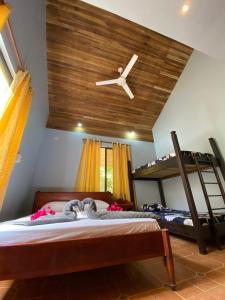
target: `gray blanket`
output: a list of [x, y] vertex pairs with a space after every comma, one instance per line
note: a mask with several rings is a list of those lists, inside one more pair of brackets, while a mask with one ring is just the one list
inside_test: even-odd
[[22, 220], [17, 220], [12, 223], [18, 225], [31, 226], [58, 223], [75, 221], [77, 218], [77, 212], [85, 212], [88, 218], [93, 219], [97, 219], [101, 220], [108, 219], [113, 219], [136, 218], [151, 218], [158, 219], [160, 217], [150, 212], [146, 212], [124, 211], [98, 211], [94, 200], [90, 198], [87, 198], [82, 201], [76, 199], [67, 202], [64, 207], [63, 213], [58, 213], [55, 215], [51, 215], [43, 216], [35, 220], [30, 220], [26, 221]]
[[43, 216], [37, 219], [33, 220], [26, 220], [28, 221], [22, 220], [17, 220], [13, 221], [13, 224], [18, 225], [30, 226], [41, 225], [57, 223], [61, 223], [75, 221], [77, 218], [77, 214], [74, 212], [69, 213], [71, 214], [66, 215], [63, 213], [58, 213], [54, 215], [51, 215]]
[[88, 218], [93, 219], [98, 219], [102, 220], [107, 219], [115, 219], [134, 218], [148, 218], [159, 219], [159, 216], [149, 212], [145, 212], [127, 211], [104, 211], [96, 212], [92, 210], [88, 210], [87, 213]]

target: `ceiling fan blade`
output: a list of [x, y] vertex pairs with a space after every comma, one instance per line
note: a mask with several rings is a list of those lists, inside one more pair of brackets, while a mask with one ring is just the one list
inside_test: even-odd
[[131, 99], [135, 98], [134, 97], [134, 96], [129, 87], [126, 83], [123, 85], [122, 86], [130, 98]]
[[118, 79], [111, 79], [113, 80], [100, 81], [96, 82], [97, 87], [98, 86], [105, 85], [118, 84]]
[[134, 54], [131, 59], [127, 66], [126, 67], [121, 75], [122, 77], [126, 78], [131, 70], [133, 66], [138, 58], [139, 57], [135, 54]]

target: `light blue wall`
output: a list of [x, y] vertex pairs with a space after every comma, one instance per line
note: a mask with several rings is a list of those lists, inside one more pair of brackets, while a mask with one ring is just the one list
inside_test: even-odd
[[[30, 72], [32, 80], [32, 85], [34, 92], [32, 104], [20, 151], [22, 155], [22, 162], [15, 165], [8, 188], [1, 214], [1, 220], [12, 219], [29, 211], [32, 204], [30, 200], [30, 195], [34, 170], [37, 157], [40, 145], [45, 129], [46, 122], [48, 114], [48, 101], [47, 82], [46, 39], [45, 16], [45, 0], [8, 0], [7, 2], [11, 5], [12, 9], [11, 22], [19, 51], [22, 57], [26, 69]], [[9, 50], [9, 54], [14, 62], [14, 58], [6, 39]]]
[[[83, 143], [82, 138], [93, 138], [111, 142], [114, 141], [119, 141], [131, 144], [131, 149], [133, 165], [134, 168], [146, 163], [147, 162], [155, 159], [154, 143], [127, 140], [105, 137], [82, 134], [50, 129], [46, 129], [44, 137], [41, 146], [38, 160], [36, 166], [33, 184], [34, 190], [66, 190], [71, 191], [74, 187], [75, 179], [79, 165]], [[156, 183], [152, 182], [135, 182], [135, 188], [139, 206], [146, 202], [159, 202], [159, 195]]]
[[[212, 152], [208, 138], [215, 137], [225, 158], [225, 155], [225, 93], [225, 61], [214, 59], [198, 51], [194, 51], [179, 80], [169, 99], [154, 126], [153, 130], [156, 152], [159, 157], [170, 152], [174, 152], [169, 132], [176, 129], [181, 149], [186, 150], [205, 152]], [[168, 205], [173, 208], [184, 209], [188, 208], [186, 199], [180, 178], [165, 180], [163, 184]], [[198, 211], [206, 211], [206, 205], [197, 174], [193, 174], [189, 176]], [[215, 207], [223, 207], [223, 201], [219, 198], [214, 198], [211, 204]], [[218, 188], [214, 186], [207, 190], [211, 194], [219, 194]], [[209, 182], [214, 180], [208, 179]]]

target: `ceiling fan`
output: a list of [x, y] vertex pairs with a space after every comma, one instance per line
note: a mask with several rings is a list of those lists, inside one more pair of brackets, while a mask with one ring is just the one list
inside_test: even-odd
[[117, 79], [108, 80], [104, 81], [100, 81], [96, 82], [96, 84], [97, 86], [106, 85], [116, 84], [122, 87], [126, 92], [130, 98], [131, 99], [135, 98], [134, 97], [134, 96], [126, 82], [126, 79], [128, 75], [138, 58], [138, 57], [135, 53], [124, 70], [121, 67], [117, 69], [120, 75]]

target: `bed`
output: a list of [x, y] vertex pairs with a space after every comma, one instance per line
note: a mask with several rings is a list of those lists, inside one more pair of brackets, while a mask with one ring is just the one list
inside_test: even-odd
[[[191, 214], [189, 211], [180, 210], [174, 209], [170, 209], [166, 208], [159, 211], [153, 211], [153, 213], [159, 216], [161, 220], [174, 223], [175, 224], [179, 224], [183, 225], [194, 226]], [[201, 224], [201, 225], [206, 226], [210, 224], [210, 217], [208, 213], [202, 212], [201, 214], [199, 211], [198, 216], [199, 220]], [[216, 224], [225, 222], [225, 210], [222, 212], [214, 213], [214, 221]]]
[[[184, 189], [188, 204], [193, 226], [188, 225], [175, 222], [171, 222], [162, 217], [159, 223], [162, 228], [167, 228], [171, 233], [197, 240], [200, 254], [207, 254], [207, 249], [206, 242], [209, 240], [213, 240], [219, 249], [221, 249], [221, 239], [225, 237], [225, 221], [223, 217], [220, 217], [220, 222], [215, 222], [215, 214], [220, 208], [212, 208], [209, 197], [213, 196], [208, 194], [202, 173], [212, 173], [216, 176], [218, 175], [216, 170], [219, 168], [225, 181], [225, 163], [222, 155], [216, 142], [213, 138], [209, 139], [214, 155], [208, 153], [204, 153], [188, 151], [181, 151], [176, 132], [172, 130], [171, 135], [174, 148], [174, 152], [152, 162], [150, 162], [131, 171], [131, 163], [128, 162], [130, 190], [133, 192], [133, 186], [132, 182], [135, 180], [147, 180], [157, 182], [162, 205], [166, 207], [166, 201], [163, 189], [163, 180], [166, 179], [181, 176]], [[199, 174], [200, 181], [210, 218], [210, 224], [208, 223], [203, 226], [202, 217], [197, 211], [188, 175], [188, 174], [195, 172]], [[224, 210], [225, 206], [225, 194], [223, 191], [220, 195], [214, 195], [217, 196], [221, 196], [224, 202]], [[217, 178], [218, 186], [223, 190], [221, 182]], [[135, 197], [131, 195], [131, 200]], [[215, 184], [215, 182], [210, 182], [211, 184]]]
[[[170, 209], [163, 209], [160, 211], [154, 211], [152, 212], [160, 217], [158, 221], [160, 228], [167, 228], [170, 233], [177, 235], [181, 235], [187, 238], [193, 239], [196, 235], [196, 231], [191, 214], [189, 211]], [[198, 213], [198, 218], [200, 223], [202, 227], [202, 231], [203, 235], [206, 240], [211, 240], [211, 234], [209, 230], [211, 221], [210, 217], [208, 213]], [[214, 221], [219, 231], [218, 233], [223, 236], [225, 228], [224, 228], [225, 220], [225, 211], [223, 212], [214, 213]]]
[[[130, 261], [162, 256], [164, 260], [166, 269], [168, 274], [169, 284], [171, 288], [175, 289], [175, 280], [173, 260], [168, 231], [164, 229], [159, 229], [155, 220], [149, 219], [142, 220], [136, 219], [125, 219], [121, 220], [104, 220], [106, 224], [101, 220], [81, 220], [79, 224], [62, 224], [34, 226], [35, 230], [28, 228], [21, 228], [10, 223], [1, 224], [0, 228], [0, 280], [29, 278], [74, 272], [84, 270], [125, 263]], [[34, 210], [40, 208], [47, 203], [53, 201], [57, 201], [70, 200], [76, 198], [80, 200], [89, 197], [111, 203], [110, 193], [87, 193], [37, 192], [34, 202]], [[117, 250], [122, 248], [122, 252]], [[1, 227], [3, 224], [5, 228]]]

